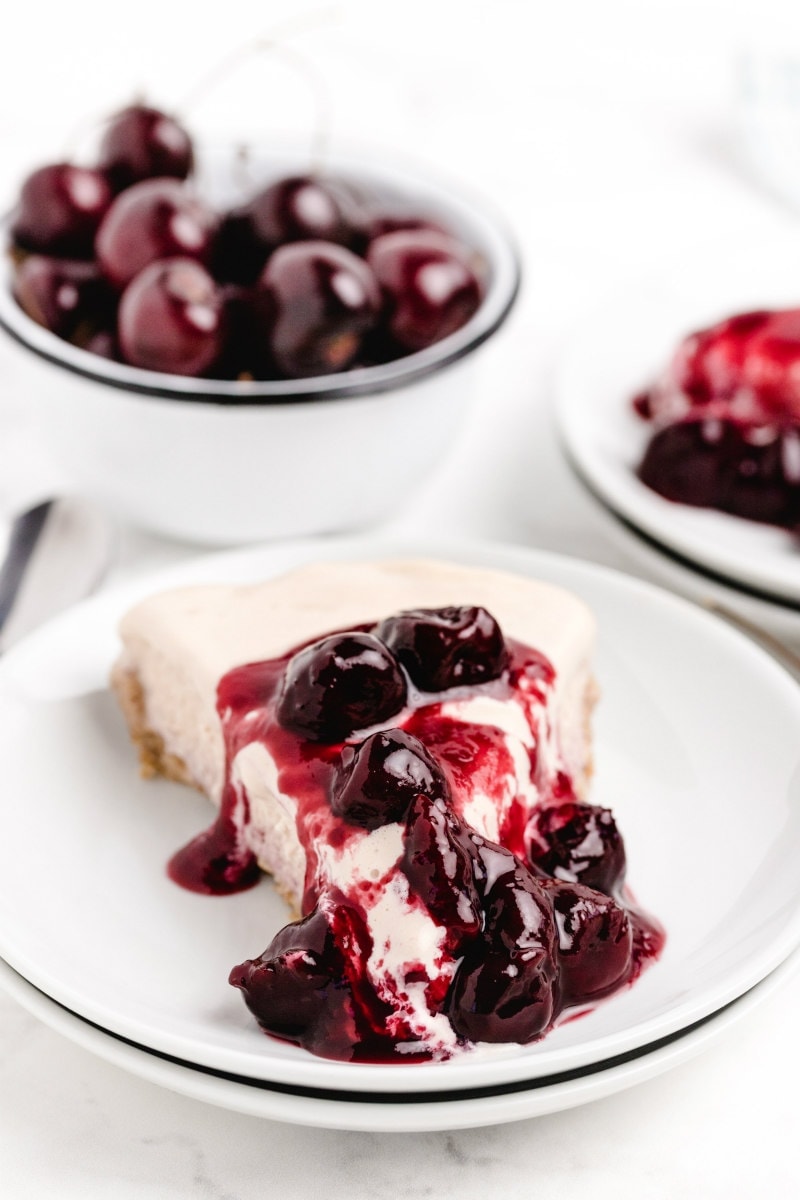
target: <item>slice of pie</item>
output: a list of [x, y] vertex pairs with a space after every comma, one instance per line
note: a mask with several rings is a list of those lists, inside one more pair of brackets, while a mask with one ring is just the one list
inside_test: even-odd
[[314, 564], [252, 587], [201, 586], [164, 593], [139, 604], [121, 622], [123, 649], [112, 676], [146, 775], [160, 774], [199, 787], [218, 809], [214, 824], [170, 860], [174, 881], [199, 891], [226, 892], [252, 885], [262, 869], [271, 874], [297, 919], [275, 934], [264, 953], [232, 969], [231, 977], [264, 1030], [328, 1057], [367, 1061], [442, 1059], [479, 1042], [528, 1042], [543, 1035], [566, 1007], [589, 1004], [630, 981], [661, 946], [661, 932], [633, 906], [624, 886], [625, 850], [610, 812], [584, 802], [592, 767], [590, 719], [597, 692], [591, 667], [595, 623], [584, 603], [560, 588], [510, 574], [430, 561]]

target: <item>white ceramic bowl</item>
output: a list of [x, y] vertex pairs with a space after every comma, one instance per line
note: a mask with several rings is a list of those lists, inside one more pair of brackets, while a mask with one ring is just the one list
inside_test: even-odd
[[[477, 349], [499, 328], [512, 306], [520, 283], [517, 252], [501, 221], [482, 203], [407, 166], [375, 167], [377, 154], [332, 156], [329, 173], [362, 182], [380, 197], [403, 199], [417, 211], [438, 219], [478, 252], [486, 266], [485, 296], [477, 312], [462, 328], [433, 346], [393, 362], [312, 379], [241, 382], [195, 379], [146, 371], [104, 359], [72, 346], [32, 321], [16, 304], [10, 292], [10, 265], [0, 283], [0, 325], [24, 353], [25, 399], [37, 413], [42, 440], [76, 489], [132, 523], [170, 536], [212, 544], [243, 543], [259, 539], [346, 530], [370, 525], [397, 510], [449, 450], [468, 410]], [[236, 177], [232, 152], [227, 165], [215, 154], [212, 167], [201, 168], [197, 186], [214, 202], [225, 204], [234, 200], [228, 181]], [[308, 167], [290, 154], [278, 150], [250, 167], [258, 183]]]

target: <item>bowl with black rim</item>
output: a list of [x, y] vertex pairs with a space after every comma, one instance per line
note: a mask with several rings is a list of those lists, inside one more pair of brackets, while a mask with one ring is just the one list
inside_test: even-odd
[[[499, 331], [513, 307], [519, 289], [520, 267], [514, 240], [490, 204], [414, 165], [387, 162], [387, 154], [361, 150], [330, 155], [326, 170], [332, 178], [351, 181], [386, 205], [404, 205], [443, 227], [469, 248], [479, 266], [483, 298], [466, 323], [434, 344], [396, 358], [309, 378], [199, 378], [150, 370], [102, 357], [55, 335], [24, 312], [12, 294], [14, 263], [7, 255], [0, 295], [0, 325], [21, 359], [17, 375], [35, 417], [39, 437], [77, 490], [133, 524], [180, 539], [220, 545], [353, 529], [372, 525], [398, 510], [450, 451], [466, 418], [475, 389], [477, 352]], [[227, 156], [216, 150], [201, 160], [193, 186], [219, 209], [236, 203], [234, 151]], [[280, 146], [250, 157], [247, 175], [263, 184], [307, 169], [300, 156]]]

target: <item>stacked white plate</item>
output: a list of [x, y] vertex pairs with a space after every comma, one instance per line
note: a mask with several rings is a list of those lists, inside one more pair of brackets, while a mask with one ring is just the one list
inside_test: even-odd
[[[321, 1126], [388, 1130], [445, 1129], [519, 1119], [597, 1098], [665, 1070], [719, 1037], [791, 970], [800, 930], [800, 689], [778, 664], [738, 632], [676, 596], [606, 569], [520, 549], [460, 543], [413, 544], [361, 539], [287, 544], [211, 557], [95, 598], [69, 611], [10, 652], [0, 664], [0, 741], [5, 767], [0, 839], [5, 851], [0, 883], [0, 982], [42, 1019], [97, 1054], [174, 1090], [248, 1113]], [[375, 1065], [326, 1061], [261, 1034], [226, 977], [232, 964], [259, 953], [288, 916], [268, 882], [235, 897], [203, 897], [180, 890], [164, 874], [169, 854], [208, 823], [212, 813], [203, 797], [176, 784], [140, 781], [126, 731], [105, 683], [117, 649], [115, 626], [122, 612], [139, 596], [175, 583], [255, 581], [314, 558], [372, 558], [412, 553], [506, 569], [559, 583], [583, 597], [599, 619], [596, 671], [603, 690], [596, 723], [594, 802], [613, 808], [627, 844], [630, 884], [637, 898], [667, 929], [665, 953], [635, 984], [579, 1020], [567, 1021], [536, 1045], [487, 1048], [440, 1064]]]
[[608, 528], [647, 573], [688, 596], [734, 610], [787, 642], [800, 644], [800, 535], [712, 511], [669, 502], [641, 483], [635, 473], [652, 430], [632, 409], [631, 399], [655, 380], [684, 336], [734, 313], [769, 307], [800, 307], [800, 253], [786, 236], [773, 241], [707, 247], [693, 260], [675, 266], [674, 273], [627, 287], [579, 325], [580, 332], [564, 347], [555, 398], [555, 410], [566, 455], [579, 479], [609, 517]]

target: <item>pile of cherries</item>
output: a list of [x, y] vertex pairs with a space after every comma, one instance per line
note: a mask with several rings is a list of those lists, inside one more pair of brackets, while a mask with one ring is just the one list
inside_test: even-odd
[[[453, 805], [450, 767], [407, 728], [384, 728], [355, 743], [337, 745], [357, 731], [391, 721], [407, 705], [417, 710], [444, 702], [450, 689], [479, 687], [502, 679], [511, 686], [522, 659], [519, 643], [507, 643], [494, 617], [479, 607], [401, 612], [371, 629], [334, 634], [299, 650], [288, 662], [278, 688], [276, 715], [281, 727], [303, 740], [305, 762], [319, 746], [319, 776], [333, 812], [349, 825], [372, 831], [393, 821], [404, 825], [404, 848], [400, 866], [410, 888], [445, 931], [445, 948], [458, 961], [452, 981], [430, 985], [427, 998], [432, 1011], [443, 1012], [464, 1041], [528, 1042], [544, 1034], [564, 1007], [595, 1001], [634, 977], [643, 963], [660, 949], [659, 933], [621, 899], [626, 866], [624, 844], [609, 810], [578, 802], [563, 776], [553, 802], [535, 812], [526, 859], [480, 835], [459, 816]], [[336, 1058], [392, 1058], [402, 1037], [386, 1034], [387, 1006], [374, 993], [364, 971], [372, 947], [364, 916], [353, 898], [338, 894], [320, 898], [308, 917], [281, 930], [260, 957], [235, 967], [230, 977], [265, 1030], [318, 1053]], [[332, 758], [324, 753], [335, 744], [340, 753]]]
[[14, 296], [26, 313], [53, 333], [99, 355], [153, 371], [214, 378], [261, 379], [310, 377], [393, 360], [427, 347], [462, 327], [478, 308], [484, 292], [477, 255], [438, 223], [410, 210], [391, 209], [345, 181], [322, 175], [293, 176], [271, 183], [234, 210], [217, 214], [189, 185], [195, 154], [190, 136], [177, 121], [156, 109], [139, 105], [124, 109], [107, 124], [93, 168], [62, 162], [36, 169], [24, 182], [10, 228], [15, 265]]
[[714, 508], [744, 518], [789, 529], [800, 529], [800, 309], [780, 311], [761, 310], [739, 314], [685, 339], [672, 362], [662, 396], [662, 384], [634, 399], [637, 413], [657, 425], [637, 471], [642, 481], [665, 498], [689, 505]]

